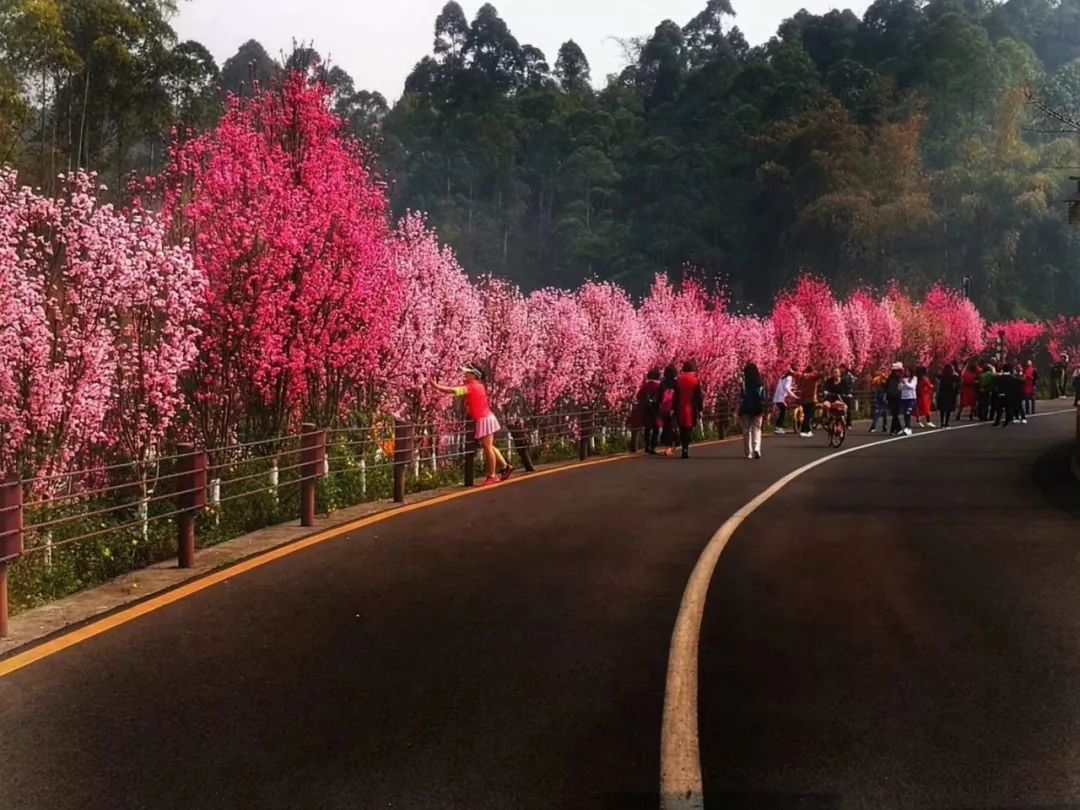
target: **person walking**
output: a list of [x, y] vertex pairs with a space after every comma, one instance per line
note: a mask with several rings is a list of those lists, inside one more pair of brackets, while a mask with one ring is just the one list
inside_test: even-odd
[[1069, 358], [1068, 354], [1063, 353], [1060, 357], [1058, 362], [1052, 367], [1052, 399], [1067, 398], [1067, 378], [1069, 363]]
[[958, 421], [962, 419], [965, 408], [969, 411], [969, 422], [975, 419], [978, 402], [979, 379], [976, 361], [971, 360], [961, 373], [960, 382], [960, 401], [957, 416]]
[[917, 386], [916, 391], [916, 403], [915, 412], [916, 424], [921, 428], [935, 428], [932, 418], [935, 386], [926, 367], [918, 367], [916, 371]]
[[703, 408], [703, 391], [697, 372], [695, 362], [687, 361], [683, 366], [682, 373], [676, 378], [676, 412], [682, 449], [682, 459], [688, 459], [690, 447], [694, 431], [698, 425]]
[[939, 416], [942, 428], [950, 428], [952, 415], [956, 406], [958, 390], [960, 386], [960, 379], [956, 376], [953, 364], [947, 364], [939, 377], [937, 392]]
[[660, 401], [661, 373], [659, 368], [653, 368], [648, 373], [637, 394], [637, 404], [640, 411], [645, 445], [645, 453], [649, 455], [656, 455], [656, 450], [660, 435], [661, 422], [660, 413]]
[[676, 408], [678, 371], [675, 365], [668, 365], [664, 371], [659, 394], [660, 401], [659, 408], [661, 431], [660, 441], [665, 447], [665, 455], [669, 457], [674, 456], [674, 450], [678, 443]]
[[459, 386], [446, 386], [431, 380], [430, 385], [441, 393], [463, 398], [469, 418], [475, 422], [475, 437], [480, 444], [486, 461], [487, 477], [482, 486], [489, 486], [506, 480], [513, 474], [513, 468], [506, 460], [494, 442], [494, 438], [501, 428], [499, 423], [490, 408], [487, 392], [483, 383], [484, 374], [476, 365], [466, 365], [461, 368], [464, 378], [464, 384]]
[[1034, 365], [1033, 361], [1028, 360], [1024, 369], [1023, 376], [1023, 383], [1024, 407], [1025, 415], [1034, 415], [1036, 412], [1036, 406], [1037, 386], [1039, 378], [1038, 372]]
[[903, 364], [898, 362], [892, 365], [889, 376], [886, 380], [884, 389], [891, 418], [890, 433], [895, 436], [905, 432], [901, 426], [901, 415], [903, 407], [902, 392], [902, 384], [904, 373]]
[[768, 399], [759, 370], [754, 363], [747, 363], [743, 373], [743, 384], [738, 415], [743, 436], [744, 454], [748, 460], [761, 460], [762, 426], [765, 409]]
[[811, 429], [813, 422], [818, 396], [818, 391], [821, 380], [821, 375], [815, 371], [811, 365], [807, 365], [803, 373], [796, 379], [796, 389], [803, 412], [803, 418], [799, 436], [806, 438], [813, 438], [813, 433]]
[[912, 368], [902, 373], [900, 384], [902, 412], [904, 421], [904, 432], [907, 436], [912, 434], [912, 419], [915, 411], [917, 400], [918, 378]]
[[873, 376], [871, 380], [871, 413], [872, 421], [869, 433], [877, 433], [879, 420], [881, 424], [881, 429], [885, 430], [888, 424], [887, 419], [889, 413], [888, 400], [885, 390], [887, 375], [882, 372]]
[[776, 386], [773, 398], [773, 403], [777, 410], [777, 416], [774, 433], [778, 435], [784, 435], [786, 431], [784, 424], [789, 405], [795, 401], [794, 388], [794, 369], [789, 368], [781, 377]]

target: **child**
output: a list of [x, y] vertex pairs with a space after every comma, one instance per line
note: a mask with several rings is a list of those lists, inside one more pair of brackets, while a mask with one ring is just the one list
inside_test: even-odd
[[[464, 398], [468, 415], [475, 423], [475, 436], [482, 446], [486, 462], [487, 477], [482, 486], [489, 486], [506, 480], [513, 474], [513, 468], [505, 459], [494, 443], [494, 436], [501, 429], [498, 421], [491, 411], [486, 390], [483, 384], [483, 374], [476, 366], [466, 365], [461, 370], [465, 377], [464, 385], [456, 387], [445, 386], [432, 381], [431, 386], [439, 392]], [[501, 473], [496, 475], [498, 469]]]

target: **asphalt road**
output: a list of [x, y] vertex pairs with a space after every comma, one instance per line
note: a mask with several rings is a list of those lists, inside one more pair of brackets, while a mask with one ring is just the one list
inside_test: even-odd
[[[423, 510], [335, 539], [227, 581], [0, 679], [0, 808], [656, 808], [660, 726], [670, 635], [688, 575], [712, 533], [738, 508], [780, 476], [829, 452], [820, 438], [769, 441], [763, 462], [747, 462], [736, 443], [700, 449], [690, 461], [643, 458], [554, 475]], [[1080, 562], [1076, 487], [1065, 464], [1073, 420], [1055, 415], [1004, 431], [976, 428], [888, 444], [845, 456], [800, 478], [746, 521], [722, 557], [709, 595], [701, 646], [701, 739], [708, 807], [1043, 807], [1080, 805]]]

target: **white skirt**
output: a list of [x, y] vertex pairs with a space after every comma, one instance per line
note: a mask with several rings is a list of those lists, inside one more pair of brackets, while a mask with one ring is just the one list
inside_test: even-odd
[[500, 424], [497, 419], [493, 414], [489, 415], [476, 421], [476, 425], [475, 438], [479, 440], [488, 436], [496, 435], [501, 428]]

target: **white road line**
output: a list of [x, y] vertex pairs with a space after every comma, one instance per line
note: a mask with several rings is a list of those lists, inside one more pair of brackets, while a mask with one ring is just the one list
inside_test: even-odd
[[[811, 470], [849, 454], [895, 442], [927, 436], [942, 436], [967, 428], [992, 427], [990, 423], [980, 422], [956, 426], [947, 430], [938, 429], [868, 443], [827, 455], [784, 476], [732, 515], [713, 536], [699, 558], [685, 589], [670, 646], [662, 726], [660, 761], [660, 810], [703, 810], [704, 802], [698, 726], [698, 652], [701, 626], [708, 589], [718, 561], [730, 539], [745, 520], [761, 506], [793, 481]], [[1028, 419], [1075, 413], [1073, 409], [1030, 415]]]

